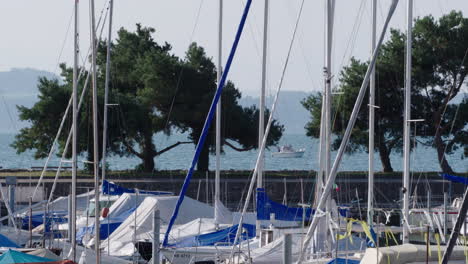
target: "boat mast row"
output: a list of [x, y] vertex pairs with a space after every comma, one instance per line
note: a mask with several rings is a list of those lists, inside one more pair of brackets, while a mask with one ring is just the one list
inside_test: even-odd
[[[336, 178], [336, 174], [345, 150], [348, 144], [351, 134], [351, 132], [354, 127], [359, 110], [361, 107], [369, 80], [371, 71], [374, 66], [382, 43], [391, 18], [393, 15], [399, 1], [397, 0], [393, 0], [390, 8], [375, 50], [369, 65], [362, 84], [348, 124], [345, 132], [334, 163], [325, 185], [324, 190], [318, 202], [317, 208], [323, 208], [328, 197], [329, 197], [331, 190]], [[314, 216], [308, 230], [307, 234], [303, 243], [298, 263], [303, 261], [312, 236], [316, 230], [319, 218]]]

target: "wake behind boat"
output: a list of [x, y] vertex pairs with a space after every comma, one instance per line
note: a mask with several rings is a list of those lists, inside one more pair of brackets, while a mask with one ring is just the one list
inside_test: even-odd
[[272, 153], [272, 157], [283, 158], [302, 158], [305, 152], [305, 148], [302, 148], [298, 150], [296, 150], [290, 145], [285, 145], [280, 147], [279, 147], [277, 152]]

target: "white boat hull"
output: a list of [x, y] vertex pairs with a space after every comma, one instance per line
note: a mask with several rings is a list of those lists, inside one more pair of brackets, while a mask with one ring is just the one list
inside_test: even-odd
[[273, 158], [274, 157], [281, 158], [300, 158], [304, 156], [305, 151], [297, 151], [295, 152], [278, 152], [272, 153]]
[[231, 251], [232, 247], [224, 247], [220, 248], [210, 247], [201, 247], [195, 248], [170, 249], [161, 249], [162, 255], [172, 264], [182, 264], [193, 263], [201, 261], [214, 261], [215, 263], [219, 262], [217, 260], [228, 258]]

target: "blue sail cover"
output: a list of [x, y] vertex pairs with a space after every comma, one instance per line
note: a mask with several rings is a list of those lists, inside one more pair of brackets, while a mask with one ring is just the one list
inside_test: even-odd
[[[65, 223], [69, 220], [67, 219], [68, 215], [67, 211], [49, 211], [46, 218], [46, 222], [48, 223], [48, 227], [46, 228], [49, 228], [51, 223], [58, 224]], [[44, 213], [42, 212], [34, 212], [32, 215], [32, 228], [34, 228], [44, 223]], [[22, 229], [29, 230], [29, 215], [25, 215], [21, 220], [22, 220]]]
[[7, 237], [1, 234], [0, 235], [0, 247], [16, 248], [20, 248], [20, 246], [16, 244], [16, 243], [12, 241]]
[[[309, 208], [305, 208], [305, 214], [303, 217], [304, 210], [303, 208], [287, 207], [289, 206], [272, 201], [267, 195], [264, 188], [257, 188], [257, 220], [270, 220], [270, 215], [273, 214], [275, 215], [275, 220], [288, 221], [302, 221], [304, 216], [305, 221], [311, 221], [311, 215], [315, 214], [315, 209]], [[347, 209], [339, 209], [340, 214], [343, 216], [347, 216]]]
[[457, 176], [448, 174], [441, 174], [441, 176], [445, 179], [453, 182], [462, 183], [466, 185], [468, 185], [468, 178], [466, 177]]
[[[112, 195], [121, 195], [124, 193], [135, 193], [135, 189], [131, 189], [125, 188], [110, 182], [106, 180], [103, 181], [102, 190], [103, 194]], [[173, 195], [173, 193], [171, 192], [156, 191], [152, 191], [138, 190], [138, 193], [141, 194], [163, 195]]]
[[328, 264], [358, 264], [361, 262], [358, 260], [354, 260], [339, 258], [335, 258], [337, 259], [334, 259], [327, 263]]
[[[168, 244], [168, 247], [178, 248], [191, 247], [208, 246], [212, 246], [219, 243], [226, 245], [233, 245], [237, 231], [239, 225], [233, 225], [233, 226], [210, 233], [185, 238], [180, 241], [173, 244]], [[239, 241], [243, 241], [255, 237], [255, 225], [243, 224], [242, 227], [244, 231], [240, 237]]]

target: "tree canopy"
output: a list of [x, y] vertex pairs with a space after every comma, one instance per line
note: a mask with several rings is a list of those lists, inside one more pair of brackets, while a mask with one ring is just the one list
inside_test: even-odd
[[[136, 156], [142, 160], [139, 170], [152, 171], [156, 166], [153, 158], [182, 144], [197, 143], [216, 88], [216, 68], [202, 47], [192, 42], [183, 59], [171, 54], [171, 46], [167, 43], [160, 45], [152, 38], [156, 30], [138, 25], [135, 33], [120, 28], [117, 39], [111, 44], [111, 71], [109, 104], [117, 104], [109, 109], [109, 137], [108, 152], [119, 155]], [[72, 85], [72, 70], [63, 64], [62, 69], [63, 81], [41, 78], [38, 85], [39, 95], [38, 102], [30, 108], [19, 105], [20, 119], [32, 123], [29, 127], [22, 129], [16, 137], [13, 147], [20, 153], [30, 149], [35, 150], [35, 158], [42, 158], [47, 155], [58, 128], [59, 123], [71, 95]], [[238, 102], [242, 95], [232, 82], [227, 82], [222, 95], [222, 144], [241, 151], [257, 148], [258, 136], [258, 110], [255, 106], [241, 107]], [[92, 139], [89, 95], [80, 112], [79, 138], [80, 152], [86, 152], [90, 159], [92, 154]], [[98, 69], [99, 109], [103, 109], [103, 92], [105, 73], [106, 51], [106, 42], [100, 42], [98, 50]], [[174, 131], [189, 132], [188, 140], [168, 146], [160, 146], [153, 138], [154, 134], [161, 132], [168, 134]], [[209, 162], [209, 151], [214, 145], [214, 125], [213, 125], [198, 164], [198, 170], [207, 170]], [[282, 135], [284, 128], [275, 121], [268, 139], [268, 145], [276, 144]], [[67, 133], [63, 134], [58, 143], [63, 151]], [[102, 120], [98, 131], [102, 134]], [[84, 81], [80, 80], [80, 87], [84, 86]], [[70, 120], [66, 126], [70, 128]]]
[[[442, 172], [454, 172], [444, 156], [460, 148], [464, 148], [464, 156], [468, 155], [468, 100], [466, 96], [458, 102], [452, 102], [460, 93], [462, 86], [466, 84], [468, 41], [468, 19], [464, 18], [461, 12], [453, 11], [437, 20], [431, 16], [415, 19], [413, 34], [412, 98], [411, 119], [425, 119], [415, 126], [416, 142], [436, 148]], [[393, 171], [390, 160], [391, 151], [401, 151], [403, 143], [403, 120], [405, 51], [406, 35], [398, 30], [392, 28], [389, 40], [382, 46], [376, 65], [376, 105], [375, 136], [375, 147], [379, 154], [384, 171]], [[333, 98], [333, 133], [338, 136], [333, 143], [335, 150], [340, 144], [342, 133], [345, 128], [367, 68], [368, 63], [352, 58], [350, 64], [341, 71], [339, 81], [339, 89], [343, 94]], [[363, 103], [347, 151], [368, 150], [368, 104]], [[321, 94], [314, 94], [303, 100], [304, 107], [310, 111], [312, 119], [306, 126], [307, 136], [319, 137], [321, 102]], [[363, 100], [368, 103], [368, 96]]]

